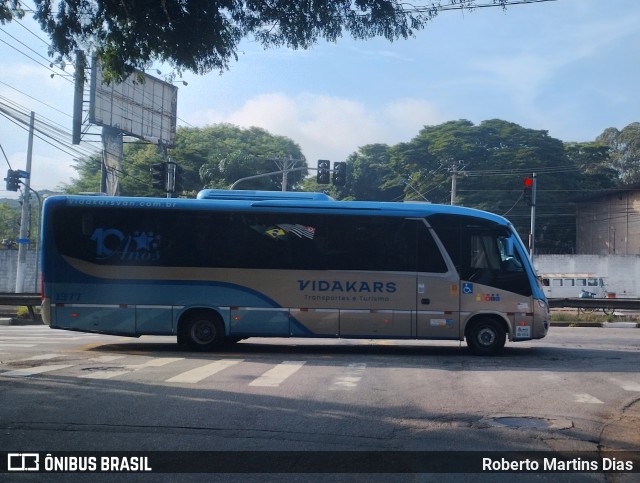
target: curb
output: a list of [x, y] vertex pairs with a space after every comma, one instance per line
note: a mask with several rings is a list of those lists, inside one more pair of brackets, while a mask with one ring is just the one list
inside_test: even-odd
[[552, 327], [576, 327], [599, 328], [638, 328], [639, 324], [636, 322], [592, 322], [569, 321], [565, 322], [551, 322], [550, 325]]
[[34, 320], [33, 319], [13, 318], [0, 318], [0, 326], [17, 326], [40, 325], [46, 325], [42, 321], [38, 319]]

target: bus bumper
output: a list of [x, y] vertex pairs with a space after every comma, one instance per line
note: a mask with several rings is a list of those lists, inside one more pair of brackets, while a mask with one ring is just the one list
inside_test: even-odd
[[46, 297], [42, 299], [41, 310], [41, 315], [43, 323], [50, 326], [51, 324], [51, 305], [50, 298]]

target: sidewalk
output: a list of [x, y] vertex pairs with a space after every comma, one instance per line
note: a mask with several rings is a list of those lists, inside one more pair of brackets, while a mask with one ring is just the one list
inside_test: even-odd
[[4, 317], [0, 317], [0, 326], [15, 326], [38, 325], [43, 325], [42, 321], [39, 317], [34, 320], [29, 318], [26, 319], [22, 318]]

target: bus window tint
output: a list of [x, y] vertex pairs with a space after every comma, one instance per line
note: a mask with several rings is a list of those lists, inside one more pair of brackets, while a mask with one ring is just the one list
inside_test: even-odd
[[422, 221], [392, 217], [347, 216], [279, 213], [172, 212], [170, 216], [161, 211], [147, 210], [144, 218], [126, 210], [104, 209], [88, 212], [81, 207], [57, 213], [54, 235], [58, 249], [62, 254], [101, 265], [152, 265], [174, 267], [199, 267], [308, 270], [344, 270], [422, 272], [447, 272], [446, 264], [432, 236]]
[[482, 284], [528, 296], [532, 293], [530, 283], [522, 261], [514, 246], [512, 235], [503, 228], [488, 220], [480, 220], [468, 217], [441, 214], [437, 214], [428, 218], [428, 220], [448, 252], [462, 280]]

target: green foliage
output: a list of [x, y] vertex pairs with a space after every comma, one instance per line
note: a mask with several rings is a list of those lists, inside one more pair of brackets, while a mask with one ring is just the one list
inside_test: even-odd
[[600, 142], [589, 142], [585, 143], [565, 143], [565, 152], [568, 158], [573, 162], [580, 172], [580, 183], [577, 195], [596, 192], [600, 190], [610, 189], [616, 187], [621, 182], [616, 169], [612, 167], [611, 150], [607, 145]]
[[101, 155], [95, 155], [76, 159], [74, 168], [78, 174], [78, 178], [73, 178], [69, 184], [62, 184], [63, 191], [70, 194], [77, 194], [83, 192], [100, 192], [101, 188]]
[[0, 24], [4, 24], [10, 21], [14, 18], [19, 19], [23, 17], [25, 13], [20, 4], [20, 0], [3, 0], [0, 4]]
[[[171, 64], [178, 73], [187, 69], [198, 74], [227, 69], [231, 60], [237, 59], [239, 42], [246, 37], [252, 37], [265, 47], [285, 46], [295, 49], [307, 49], [322, 39], [335, 42], [346, 33], [357, 39], [367, 39], [379, 36], [391, 40], [409, 37], [424, 27], [441, 9], [440, 1], [423, 8], [396, 0], [342, 0], [308, 1], [272, 0], [268, 2], [252, 0], [168, 0], [156, 1], [124, 0], [115, 1], [107, 0], [36, 0], [34, 17], [51, 39], [51, 50], [59, 59], [70, 58], [74, 51], [90, 48], [102, 61], [104, 77], [108, 80], [120, 80], [134, 69], [143, 70], [155, 60]], [[0, 0], [0, 24], [23, 15], [18, 0]], [[476, 0], [449, 0], [456, 8], [472, 10], [476, 5]], [[505, 7], [506, 0], [494, 0], [493, 5]]]
[[[197, 189], [208, 188], [229, 188], [233, 183], [241, 178], [277, 171], [281, 169], [285, 159], [288, 165], [295, 161], [297, 167], [306, 167], [306, 162], [299, 146], [290, 139], [282, 136], [275, 136], [262, 129], [254, 127], [245, 129], [227, 124], [221, 124], [204, 128], [182, 128], [178, 130], [175, 149], [170, 150], [171, 156], [186, 170], [185, 186], [192, 186], [193, 181], [198, 183]], [[282, 175], [275, 175], [270, 177], [244, 181], [238, 188], [249, 189], [281, 190], [282, 185]], [[288, 173], [288, 189], [293, 189], [307, 175], [306, 170]]]
[[389, 146], [382, 144], [375, 144], [362, 147], [357, 152], [350, 155], [347, 159], [348, 172], [347, 181], [342, 197], [350, 196], [354, 199], [385, 201], [402, 199], [404, 195], [403, 186], [393, 182], [388, 184], [387, 180], [395, 178], [395, 174], [390, 164], [391, 151]]
[[[5, 249], [18, 249], [17, 241], [20, 237], [20, 232], [22, 208], [22, 204], [16, 200], [6, 200], [0, 204], [0, 250]], [[27, 232], [27, 236], [30, 241], [30, 248], [34, 247], [38, 237], [39, 231], [39, 204], [34, 194], [30, 197], [31, 203], [31, 210], [30, 215], [27, 221], [29, 228]]]
[[[280, 170], [278, 162], [297, 160], [296, 166], [305, 167], [306, 163], [298, 145], [288, 138], [273, 135], [262, 129], [256, 128], [245, 129], [226, 124], [200, 128], [179, 128], [176, 135], [176, 146], [168, 151], [167, 155], [183, 169], [183, 192], [179, 195], [194, 197], [198, 191], [204, 188], [229, 188], [231, 184], [241, 178]], [[124, 196], [166, 196], [164, 192], [152, 187], [150, 168], [152, 164], [166, 161], [165, 155], [160, 147], [142, 142], [125, 144], [120, 183], [120, 194]], [[63, 188], [67, 193], [92, 192], [100, 191], [100, 170], [101, 160], [99, 155], [76, 160], [75, 168], [79, 176]], [[281, 190], [282, 175], [242, 182], [240, 189], [252, 189]], [[306, 174], [306, 169], [288, 174], [288, 188], [293, 189], [300, 183]]]
[[611, 167], [616, 169], [621, 180], [625, 183], [640, 183], [640, 122], [635, 122], [626, 126], [620, 131], [615, 128], [607, 128], [601, 135], [596, 138], [596, 141], [608, 145], [611, 149]]
[[457, 120], [434, 126], [426, 126], [410, 141], [393, 146], [371, 145], [362, 147], [348, 158], [350, 176], [346, 188], [337, 194], [340, 199], [411, 200], [450, 204], [453, 168], [457, 171], [456, 203], [508, 216], [524, 239], [528, 238], [531, 211], [522, 198], [524, 179], [537, 173], [537, 198], [536, 209], [537, 233], [536, 246], [539, 253], [571, 253], [575, 244], [575, 202], [585, 190], [610, 188], [616, 184], [616, 173], [610, 166], [609, 149], [601, 143], [563, 144], [560, 140], [550, 137], [546, 131], [529, 129], [501, 120], [489, 120], [476, 125], [466, 120]]
[[[6, 240], [7, 243], [14, 242], [18, 239], [20, 227], [20, 208], [18, 204], [12, 206], [8, 203], [0, 203], [0, 241]], [[13, 248], [13, 244], [0, 246], [0, 249], [9, 248]]]

